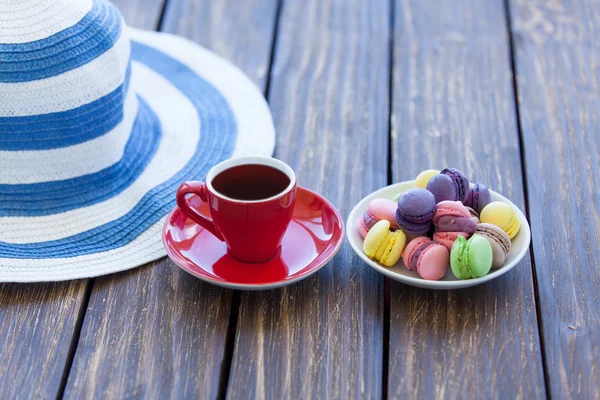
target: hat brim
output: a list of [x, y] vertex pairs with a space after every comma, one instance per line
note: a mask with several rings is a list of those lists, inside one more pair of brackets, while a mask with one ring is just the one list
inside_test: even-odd
[[71, 201], [69, 208], [58, 212], [44, 212], [43, 206], [34, 201], [40, 215], [0, 217], [0, 281], [23, 282], [65, 280], [97, 276], [129, 269], [157, 259], [165, 255], [161, 240], [161, 230], [165, 217], [175, 205], [175, 192], [180, 182], [188, 180], [202, 180], [213, 165], [227, 158], [248, 155], [272, 155], [275, 144], [275, 133], [269, 108], [259, 90], [238, 68], [211, 52], [179, 36], [127, 28], [132, 44], [131, 88], [137, 95], [140, 106], [136, 122], [138, 133], [137, 154], [123, 154], [133, 159], [131, 163], [122, 165], [123, 170], [92, 182], [73, 181], [73, 186], [55, 189], [57, 193], [75, 193], [79, 184], [94, 192], [94, 182], [99, 185], [94, 199], [78, 204]]

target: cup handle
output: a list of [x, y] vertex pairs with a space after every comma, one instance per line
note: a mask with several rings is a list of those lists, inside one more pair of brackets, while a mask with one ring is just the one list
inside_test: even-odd
[[189, 194], [194, 194], [200, 197], [203, 202], [207, 202], [208, 200], [206, 185], [204, 182], [191, 181], [189, 182], [185, 182], [181, 184], [177, 192], [176, 199], [179, 207], [183, 212], [185, 214], [194, 221], [206, 229], [221, 241], [225, 241], [212, 219], [200, 214], [189, 202], [186, 196]]

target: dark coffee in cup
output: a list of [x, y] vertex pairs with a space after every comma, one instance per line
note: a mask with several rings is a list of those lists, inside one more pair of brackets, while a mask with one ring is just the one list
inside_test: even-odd
[[267, 165], [255, 164], [246, 164], [232, 167], [221, 172], [213, 178], [212, 185], [215, 190], [222, 195], [235, 200], [253, 201], [267, 199], [275, 196], [283, 192], [290, 184], [290, 179], [285, 172]]

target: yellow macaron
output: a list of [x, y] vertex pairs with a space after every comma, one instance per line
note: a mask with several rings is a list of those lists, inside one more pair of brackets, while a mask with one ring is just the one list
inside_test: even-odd
[[395, 265], [399, 260], [406, 244], [406, 236], [403, 231], [399, 230], [393, 232], [389, 231], [390, 225], [389, 221], [381, 220], [370, 229], [363, 242], [363, 250], [368, 257], [375, 260], [388, 267]]
[[520, 221], [514, 209], [509, 204], [499, 201], [490, 203], [481, 211], [480, 220], [483, 223], [489, 223], [497, 226], [504, 230], [508, 235], [510, 239], [513, 239], [518, 233], [520, 229]]
[[425, 189], [430, 179], [434, 176], [440, 174], [440, 170], [433, 169], [429, 169], [423, 171], [415, 178], [414, 187], [418, 188], [422, 188]]

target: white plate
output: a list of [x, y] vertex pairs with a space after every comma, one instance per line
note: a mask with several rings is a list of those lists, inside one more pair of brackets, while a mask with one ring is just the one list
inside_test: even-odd
[[492, 271], [484, 277], [466, 280], [457, 280], [449, 267], [443, 279], [436, 281], [424, 280], [414, 271], [409, 270], [404, 264], [401, 258], [395, 266], [387, 268], [368, 258], [363, 251], [363, 239], [359, 233], [358, 228], [359, 223], [370, 202], [376, 198], [392, 198], [400, 192], [413, 187], [413, 181], [407, 181], [391, 185], [376, 191], [362, 199], [354, 208], [348, 217], [346, 234], [354, 252], [370, 266], [377, 271], [397, 281], [413, 286], [430, 289], [455, 289], [473, 286], [489, 281], [511, 270], [524, 256], [529, 248], [531, 237], [529, 225], [523, 213], [508, 199], [494, 191], [490, 190], [492, 201], [502, 201], [509, 204], [514, 208], [521, 223], [520, 231], [512, 241], [511, 249], [503, 266]]

